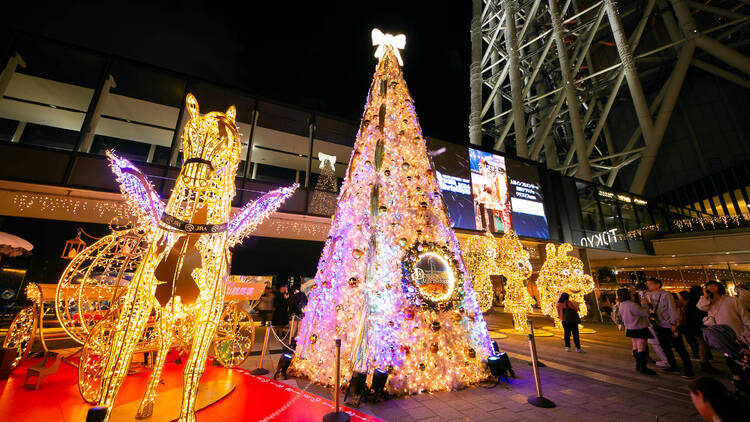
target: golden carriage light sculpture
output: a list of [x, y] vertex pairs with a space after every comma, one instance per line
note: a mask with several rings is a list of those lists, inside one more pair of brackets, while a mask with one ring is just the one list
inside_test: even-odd
[[[225, 298], [230, 255], [229, 248], [239, 243], [278, 208], [297, 188], [297, 184], [269, 192], [231, 216], [231, 201], [235, 191], [234, 181], [241, 154], [241, 144], [235, 121], [236, 110], [231, 106], [226, 113], [213, 112], [201, 116], [196, 98], [188, 94], [186, 109], [191, 117], [185, 127], [182, 147], [184, 163], [168, 202], [164, 204], [144, 174], [127, 160], [107, 151], [111, 166], [132, 213], [138, 218], [134, 228], [114, 232], [75, 254], [59, 281], [55, 297], [55, 309], [60, 323], [69, 336], [83, 345], [79, 367], [79, 389], [84, 399], [107, 409], [103, 419], [108, 419], [118, 390], [129, 370], [133, 354], [145, 351], [156, 351], [156, 363], [137, 416], [144, 418], [152, 413], [157, 386], [167, 353], [174, 345], [189, 351], [184, 374], [184, 392], [179, 420], [194, 420], [196, 394], [209, 349], [219, 350], [218, 360], [227, 366], [238, 365], [248, 356], [254, 337], [254, 326], [248, 313], [236, 307], [238, 295]], [[96, 411], [91, 415], [98, 420]]]
[[128, 370], [132, 357], [145, 334], [157, 334], [159, 346], [151, 379], [137, 413], [139, 419], [152, 415], [157, 387], [167, 353], [176, 340], [190, 345], [190, 351], [185, 363], [183, 395], [179, 420], [194, 421], [198, 385], [203, 373], [207, 356], [223, 314], [230, 252], [229, 248], [240, 242], [291, 195], [297, 186], [281, 188], [268, 193], [231, 216], [231, 201], [235, 191], [234, 183], [242, 148], [240, 136], [235, 122], [236, 110], [232, 105], [225, 113], [213, 112], [201, 116], [196, 98], [191, 94], [187, 96], [186, 109], [190, 117], [185, 126], [182, 146], [184, 161], [169, 200], [164, 204], [142, 172], [127, 160], [108, 151], [111, 167], [132, 210], [138, 217], [138, 229], [143, 232], [148, 247], [118, 305], [118, 316], [108, 333], [110, 340], [106, 358], [102, 366], [98, 405], [106, 409], [104, 413], [95, 408], [89, 414], [95, 420], [108, 420], [118, 391]]

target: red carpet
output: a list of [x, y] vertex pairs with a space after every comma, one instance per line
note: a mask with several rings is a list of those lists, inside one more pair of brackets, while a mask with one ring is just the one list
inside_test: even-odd
[[[325, 414], [332, 410], [332, 402], [290, 386], [264, 377], [257, 377], [244, 370], [233, 370], [207, 365], [203, 380], [209, 381], [229, 378], [237, 384], [235, 391], [220, 401], [197, 413], [198, 421], [299, 421], [320, 422]], [[7, 381], [0, 381], [0, 413], [2, 420], [11, 422], [34, 421], [51, 422], [55, 421], [76, 422], [85, 421], [86, 413], [90, 405], [81, 400], [77, 387], [77, 369], [62, 363], [59, 372], [44, 379], [38, 391], [22, 388], [27, 368], [37, 363], [41, 359], [29, 359], [16, 369]], [[128, 376], [120, 391], [116, 405], [140, 399], [144, 391], [150, 372]], [[163, 372], [163, 383], [158, 391], [181, 388], [183, 367], [169, 362]], [[346, 408], [353, 421], [379, 421], [377, 418]], [[279, 413], [275, 412], [291, 400], [295, 400], [290, 407]]]

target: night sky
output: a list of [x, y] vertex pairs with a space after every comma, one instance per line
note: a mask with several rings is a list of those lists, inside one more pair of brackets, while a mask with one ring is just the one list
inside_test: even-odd
[[371, 29], [376, 26], [385, 32], [407, 34], [406, 50], [402, 52], [405, 76], [411, 90], [425, 134], [458, 143], [467, 143], [468, 125], [471, 3], [466, 1], [436, 2], [402, 0], [370, 2], [213, 2], [144, 2], [16, 1], [4, 6], [5, 24], [21, 30], [200, 77], [220, 85], [241, 88], [266, 98], [358, 121], [362, 112], [376, 62], [370, 36]]

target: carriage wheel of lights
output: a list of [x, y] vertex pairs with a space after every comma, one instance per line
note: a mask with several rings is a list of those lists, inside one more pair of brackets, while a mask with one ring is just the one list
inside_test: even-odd
[[226, 367], [236, 367], [242, 364], [248, 357], [255, 339], [255, 325], [253, 320], [249, 313], [235, 306], [229, 306], [224, 309], [221, 318], [213, 344], [214, 355], [221, 364]]
[[[96, 404], [101, 390], [101, 384], [104, 367], [109, 355], [109, 349], [115, 329], [115, 324], [119, 313], [115, 309], [93, 327], [82, 348], [80, 360], [78, 367], [78, 386], [81, 397], [88, 403]], [[153, 315], [136, 349], [136, 353], [148, 352], [157, 350], [159, 346], [160, 336], [158, 320], [158, 316]]]
[[66, 268], [59, 281], [56, 293], [55, 308], [59, 322], [68, 335], [80, 344], [84, 344], [93, 327], [107, 316], [109, 312], [119, 307], [120, 302], [130, 280], [137, 269], [148, 247], [147, 239], [143, 233], [136, 230], [124, 230], [105, 236], [77, 254]]
[[[79, 392], [85, 401], [95, 404], [99, 398], [103, 368], [108, 357], [114, 326], [123, 297], [133, 275], [142, 261], [148, 246], [146, 236], [135, 228], [113, 233], [104, 237], [81, 252], [74, 258], [64, 272], [56, 292], [56, 309], [59, 321], [71, 338], [83, 344], [78, 372]], [[228, 368], [241, 365], [249, 356], [255, 337], [255, 327], [251, 316], [246, 312], [237, 308], [234, 302], [227, 302], [224, 307], [221, 321], [214, 345], [215, 354], [220, 363]], [[181, 312], [174, 322], [175, 329], [172, 346], [180, 349], [182, 354], [188, 354], [191, 346], [190, 334], [194, 326], [196, 315], [186, 307], [185, 312]], [[158, 350], [160, 338], [158, 315], [154, 314], [150, 318], [147, 327], [136, 348], [136, 353]], [[29, 307], [26, 311], [35, 315], [37, 311]]]
[[15, 357], [10, 366], [11, 371], [17, 367], [23, 358], [28, 357], [34, 342], [35, 334], [40, 321], [38, 308], [41, 306], [41, 292], [38, 286], [34, 283], [29, 283], [26, 288], [26, 297], [34, 302], [33, 306], [28, 306], [24, 308], [16, 315], [8, 329], [5, 339], [3, 343], [3, 348], [11, 350], [15, 350]]

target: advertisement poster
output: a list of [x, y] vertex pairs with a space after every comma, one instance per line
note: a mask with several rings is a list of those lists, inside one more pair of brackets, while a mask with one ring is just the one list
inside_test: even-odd
[[432, 155], [433, 162], [435, 166], [437, 180], [444, 200], [449, 211], [449, 217], [452, 223], [452, 227], [472, 230], [476, 230], [473, 197], [471, 191], [471, 173], [468, 162], [468, 152], [465, 146], [428, 139], [428, 149]]
[[516, 160], [507, 160], [508, 182], [512, 214], [513, 228], [519, 236], [547, 239], [549, 238], [549, 230], [545, 213], [541, 186], [539, 178], [538, 168], [534, 165]]
[[519, 236], [543, 239], [549, 239], [549, 230], [544, 210], [543, 195], [537, 166], [498, 155], [460, 145], [428, 138], [427, 146], [435, 167], [437, 180], [452, 223], [454, 228], [502, 233], [511, 228], [515, 230]]
[[488, 229], [493, 232], [503, 232], [508, 228], [512, 228], [512, 217], [505, 161], [504, 157], [482, 151], [469, 148], [469, 157], [471, 172], [471, 182], [474, 202], [475, 224], [477, 230], [483, 230]]

